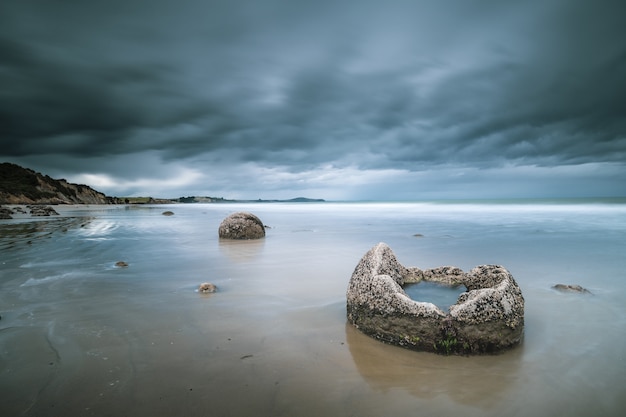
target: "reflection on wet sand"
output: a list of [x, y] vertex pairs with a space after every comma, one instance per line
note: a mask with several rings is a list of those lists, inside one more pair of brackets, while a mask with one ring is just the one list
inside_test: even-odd
[[255, 260], [262, 252], [264, 248], [265, 239], [242, 240], [224, 239], [218, 239], [219, 249], [224, 254], [231, 260], [235, 262], [249, 262]]
[[349, 323], [346, 326], [346, 339], [353, 359], [359, 372], [374, 390], [385, 392], [398, 387], [414, 396], [423, 399], [430, 399], [443, 394], [449, 396], [452, 401], [466, 405], [488, 409], [499, 403], [511, 384], [515, 381], [520, 367], [523, 347], [520, 347], [496, 356], [463, 357], [438, 355], [425, 352], [417, 352], [385, 344], [361, 333]]
[[64, 233], [75, 228], [84, 227], [93, 219], [89, 218], [58, 218], [53, 220], [13, 221], [1, 225], [0, 230], [0, 250], [9, 249], [22, 244], [32, 244], [41, 239], [51, 238], [56, 233], [60, 232]]

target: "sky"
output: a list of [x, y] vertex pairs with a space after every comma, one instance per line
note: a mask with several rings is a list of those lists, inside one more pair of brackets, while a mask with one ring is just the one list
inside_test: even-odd
[[87, 185], [110, 196], [148, 196], [170, 198], [195, 195], [242, 199], [285, 199], [303, 196], [331, 200], [394, 200], [626, 196], [626, 3], [622, 0], [385, 0], [248, 0], [1, 0], [0, 5], [0, 162], [12, 162], [56, 178]]

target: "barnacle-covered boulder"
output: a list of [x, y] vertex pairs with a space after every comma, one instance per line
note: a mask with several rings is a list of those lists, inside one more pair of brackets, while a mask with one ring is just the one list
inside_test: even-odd
[[259, 239], [265, 237], [265, 228], [261, 220], [256, 216], [247, 212], [237, 212], [230, 215], [223, 220], [219, 227], [218, 232], [220, 238], [229, 239], [237, 239], [241, 240], [252, 239]]
[[[399, 263], [392, 250], [385, 243], [379, 243], [365, 254], [356, 267], [350, 280], [347, 292], [347, 313], [348, 321], [365, 333], [380, 340], [412, 349], [447, 354], [469, 354], [496, 353], [514, 346], [522, 340], [524, 319], [524, 300], [520, 289], [511, 274], [503, 266], [491, 265], [478, 266], [467, 273], [455, 267], [442, 267], [426, 270], [405, 267]], [[464, 285], [467, 290], [459, 296], [458, 301], [446, 312], [432, 303], [412, 300], [403, 289], [404, 284], [423, 281], [437, 282], [441, 285], [452, 286]]]

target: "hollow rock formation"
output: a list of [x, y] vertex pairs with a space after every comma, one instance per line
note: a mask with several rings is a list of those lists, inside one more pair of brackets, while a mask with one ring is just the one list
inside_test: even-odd
[[[356, 267], [350, 280], [347, 292], [347, 315], [349, 322], [366, 334], [385, 342], [416, 350], [429, 351], [444, 354], [473, 354], [496, 353], [516, 345], [522, 340], [524, 320], [524, 300], [521, 290], [510, 273], [503, 266], [491, 265], [478, 266], [466, 273], [455, 267], [442, 267], [426, 270], [413, 267], [407, 268], [400, 264], [391, 249], [385, 243], [379, 243], [365, 254]], [[414, 301], [402, 290], [405, 284], [419, 282], [423, 280], [450, 286], [464, 285], [467, 290], [459, 296], [458, 300], [446, 313], [432, 303]]]

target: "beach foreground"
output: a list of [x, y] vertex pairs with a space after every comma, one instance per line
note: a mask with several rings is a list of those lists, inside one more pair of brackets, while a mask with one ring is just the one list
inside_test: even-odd
[[[626, 288], [626, 205], [542, 205], [324, 204], [121, 206], [54, 206], [61, 216], [41, 219], [0, 220], [0, 415], [221, 416], [400, 416], [409, 415], [524, 416], [528, 415], [621, 416], [626, 412], [626, 313], [622, 307]], [[349, 278], [360, 257], [380, 240], [389, 244], [403, 264], [427, 268], [453, 264], [467, 271], [478, 264], [503, 264], [516, 277], [526, 300], [524, 341], [519, 347], [495, 356], [460, 357], [410, 351], [378, 342], [347, 324], [345, 294]], [[266, 238], [256, 241], [226, 241], [217, 238], [217, 229], [224, 216], [240, 210], [256, 213], [268, 227]], [[564, 294], [550, 288], [558, 283], [581, 284], [593, 294]], [[216, 294], [198, 293], [198, 284], [209, 281], [218, 287]], [[115, 267], [118, 261], [127, 261], [128, 267]], [[164, 210], [174, 211], [174, 216], [162, 216]]]

